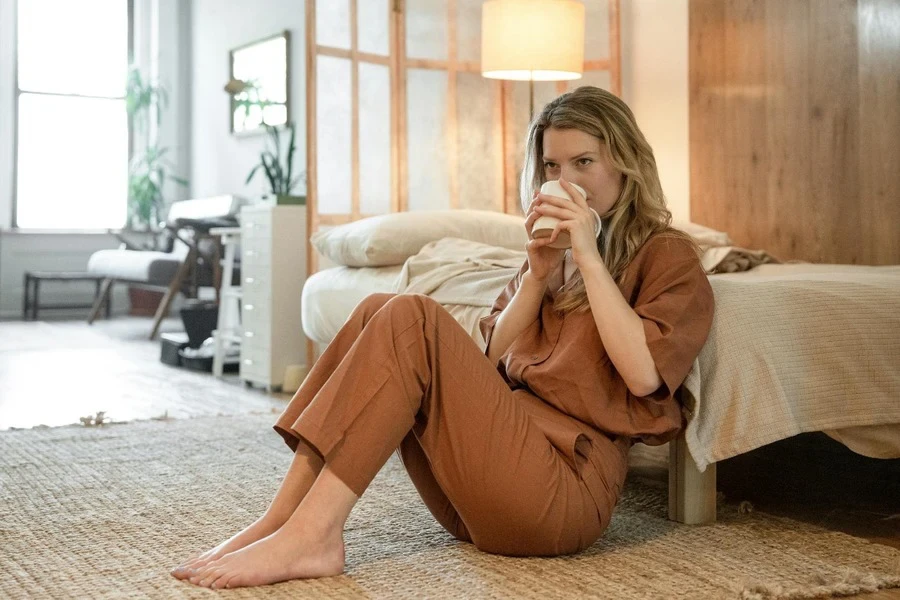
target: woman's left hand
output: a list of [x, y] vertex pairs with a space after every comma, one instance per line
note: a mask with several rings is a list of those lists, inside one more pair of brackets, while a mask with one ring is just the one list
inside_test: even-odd
[[561, 231], [568, 232], [571, 240], [573, 258], [577, 266], [582, 270], [587, 266], [595, 261], [602, 264], [602, 258], [598, 250], [594, 217], [584, 197], [568, 182], [561, 178], [559, 182], [572, 198], [572, 202], [558, 197], [542, 194], [538, 194], [538, 203], [534, 209], [538, 213], [556, 218], [561, 219], [551, 236], [538, 241], [549, 244], [554, 243]]

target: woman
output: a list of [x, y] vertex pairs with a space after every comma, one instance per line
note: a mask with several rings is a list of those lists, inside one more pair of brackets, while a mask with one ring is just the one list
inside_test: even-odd
[[[671, 229], [653, 155], [627, 106], [611, 93], [586, 86], [550, 102], [530, 125], [522, 184], [526, 230], [543, 214], [561, 219], [551, 238], [529, 240], [526, 262], [480, 324], [487, 346], [485, 353], [438, 303], [419, 295], [372, 295], [361, 303], [317, 363], [274, 427], [296, 453], [290, 469], [266, 513], [242, 532], [173, 571], [174, 576], [205, 587], [227, 588], [341, 574], [344, 566], [343, 526], [355, 503], [395, 448], [428, 509], [451, 534], [487, 552], [521, 556], [575, 553], [593, 544], [607, 527], [625, 477], [627, 451], [635, 440], [657, 445], [674, 437], [682, 425], [679, 405], [673, 397], [706, 339], [712, 318], [713, 296], [690, 238]], [[560, 179], [573, 202], [537, 193], [544, 181]], [[549, 247], [561, 231], [570, 233], [570, 252]], [[597, 236], [593, 211], [601, 217], [602, 231]], [[583, 198], [571, 184], [587, 191]]]

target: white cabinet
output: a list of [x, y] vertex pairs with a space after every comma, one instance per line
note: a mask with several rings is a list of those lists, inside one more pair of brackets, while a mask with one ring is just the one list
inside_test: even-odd
[[241, 380], [263, 386], [270, 390], [281, 389], [287, 365], [304, 365], [306, 361], [306, 342], [301, 323], [301, 295], [306, 276], [306, 206], [247, 206], [241, 210], [241, 311], [242, 331], [240, 369]]

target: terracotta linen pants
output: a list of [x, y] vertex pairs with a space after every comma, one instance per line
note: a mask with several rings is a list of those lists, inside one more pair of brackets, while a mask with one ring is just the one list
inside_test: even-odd
[[432, 514], [452, 535], [488, 552], [509, 555], [557, 555], [577, 552], [591, 545], [607, 527], [625, 476], [628, 441], [613, 439], [555, 409], [525, 390], [511, 390], [496, 368], [464, 330], [443, 307], [426, 296], [377, 294], [363, 301], [324, 352], [274, 427], [294, 451], [303, 442], [323, 457], [328, 468], [357, 494], [361, 495], [396, 448], [414, 484]]

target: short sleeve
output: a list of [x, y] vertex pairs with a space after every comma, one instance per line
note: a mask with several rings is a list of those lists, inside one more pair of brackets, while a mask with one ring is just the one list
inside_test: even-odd
[[663, 235], [655, 239], [641, 262], [641, 278], [633, 308], [642, 320], [648, 348], [663, 382], [663, 386], [647, 398], [657, 401], [671, 401], [676, 390], [681, 386], [706, 340], [712, 323], [714, 304], [712, 288], [692, 245], [685, 240], [672, 236]]
[[485, 343], [485, 354], [489, 346], [493, 330], [502, 312], [508, 305], [511, 301], [519, 287], [523, 276], [528, 268], [527, 259], [516, 275], [507, 285], [495, 301], [492, 306], [490, 314], [480, 320], [479, 325], [480, 330]]

